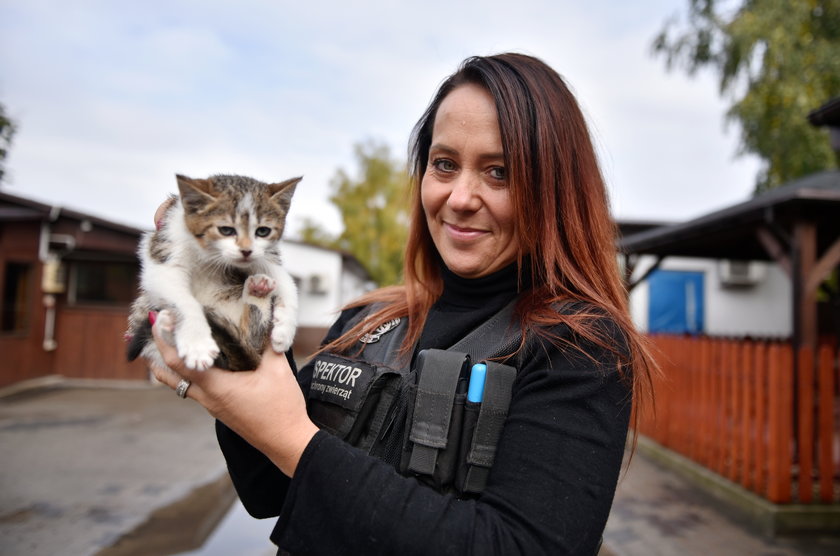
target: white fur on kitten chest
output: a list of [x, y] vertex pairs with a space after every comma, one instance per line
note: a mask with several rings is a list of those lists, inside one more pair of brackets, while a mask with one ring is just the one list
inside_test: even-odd
[[[182, 198], [167, 211], [164, 227], [156, 233], [161, 235], [154, 241], [151, 233], [144, 236], [140, 251], [143, 265], [141, 288], [151, 306], [174, 310], [176, 317], [174, 340], [178, 353], [188, 367], [203, 370], [211, 366], [219, 353], [219, 347], [213, 337], [205, 315], [205, 306], [232, 323], [244, 322], [242, 314], [255, 308], [263, 320], [271, 319], [270, 341], [274, 350], [280, 353], [287, 351], [292, 345], [297, 325], [298, 298], [294, 281], [281, 264], [278, 246], [290, 197], [299, 178], [267, 187], [281, 187], [269, 200], [283, 194], [283, 206], [281, 223], [261, 221], [253, 195], [247, 193], [238, 200], [236, 211], [227, 216], [206, 219], [207, 231], [199, 227], [206, 222], [187, 224], [184, 203], [190, 203], [191, 195], [199, 195], [199, 201], [207, 202], [200, 194], [186, 189], [179, 176]], [[155, 253], [155, 241], [167, 247], [165, 256]], [[231, 283], [231, 276], [247, 276], [243, 283]], [[241, 287], [240, 295], [230, 293]]]

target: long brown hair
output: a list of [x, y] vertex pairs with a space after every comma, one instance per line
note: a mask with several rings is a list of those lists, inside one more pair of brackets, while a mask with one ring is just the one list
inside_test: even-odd
[[[530, 331], [556, 341], [549, 330], [564, 322], [579, 336], [618, 353], [623, 368], [631, 368], [635, 394], [641, 381], [648, 387], [652, 365], [642, 336], [634, 329], [627, 307], [627, 295], [617, 268], [615, 223], [610, 215], [606, 190], [590, 135], [579, 106], [561, 76], [541, 60], [527, 55], [511, 53], [469, 58], [441, 86], [412, 132], [409, 154], [412, 196], [409, 236], [405, 252], [404, 285], [377, 290], [352, 303], [352, 307], [380, 301], [384, 306], [324, 349], [346, 351], [355, 346], [360, 335], [396, 317], [408, 317], [409, 325], [402, 351], [409, 352], [422, 331], [428, 311], [443, 290], [440, 263], [420, 201], [420, 187], [427, 165], [435, 118], [442, 100], [459, 85], [472, 84], [485, 88], [495, 100], [519, 246], [518, 258], [522, 291], [516, 310], [523, 332]], [[585, 309], [562, 315], [556, 311], [556, 304], [575, 300]], [[615, 346], [615, 329], [604, 324], [611, 320], [617, 327], [623, 346]], [[530, 284], [522, 284], [527, 275]]]

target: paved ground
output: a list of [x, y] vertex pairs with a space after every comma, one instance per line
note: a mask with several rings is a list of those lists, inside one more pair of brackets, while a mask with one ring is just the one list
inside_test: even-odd
[[[0, 397], [0, 554], [6, 556], [67, 554], [71, 555], [128, 556], [134, 554], [168, 554], [197, 548], [229, 508], [231, 491], [213, 432], [212, 421], [196, 403], [179, 401], [169, 389], [135, 384], [117, 389], [74, 383]], [[621, 483], [605, 535], [604, 556], [699, 555], [761, 555], [770, 556], [840, 554], [840, 538], [770, 541], [753, 533], [690, 484], [637, 452]], [[227, 541], [241, 547], [248, 543], [242, 538], [253, 520], [235, 507], [216, 530], [224, 538], [227, 521], [234, 520]], [[241, 553], [211, 536], [205, 548], [195, 554], [218, 556]], [[264, 554], [266, 526], [253, 527], [255, 554]]]
[[169, 388], [142, 385], [115, 389], [54, 387], [0, 398], [0, 554], [8, 556], [65, 554], [79, 556], [95, 554], [144, 522], [155, 510], [181, 499], [199, 487], [216, 483], [227, 474], [215, 440], [212, 419], [195, 403], [178, 400]]
[[754, 532], [732, 512], [678, 475], [636, 452], [625, 475], [620, 483], [604, 537], [605, 556], [741, 556], [745, 555], [778, 556], [806, 555], [811, 556], [840, 555], [840, 536], [829, 538], [793, 538], [770, 540]]

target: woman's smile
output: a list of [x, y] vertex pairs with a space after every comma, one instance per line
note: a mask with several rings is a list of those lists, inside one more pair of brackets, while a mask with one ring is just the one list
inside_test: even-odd
[[449, 234], [455, 239], [464, 241], [468, 241], [478, 239], [486, 233], [484, 230], [474, 228], [467, 226], [461, 226], [445, 222], [444, 225]]

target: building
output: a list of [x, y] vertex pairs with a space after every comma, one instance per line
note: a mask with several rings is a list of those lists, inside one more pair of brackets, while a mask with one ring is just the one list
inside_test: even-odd
[[[809, 175], [730, 207], [684, 222], [635, 230], [619, 239], [635, 320], [645, 328], [662, 372], [652, 378], [656, 409], [638, 406], [636, 427], [646, 441], [639, 445], [700, 483], [767, 534], [819, 534], [840, 531], [840, 420], [838, 386], [840, 313], [840, 170]], [[812, 124], [830, 126], [835, 148], [840, 147], [840, 99], [835, 99], [809, 115]]]
[[[769, 336], [790, 338], [813, 345], [819, 336], [838, 336], [840, 319], [835, 292], [825, 283], [840, 261], [840, 171], [827, 171], [804, 177], [740, 203], [687, 222], [655, 227], [622, 237], [619, 244], [625, 258], [631, 292], [631, 306], [637, 323], [645, 330], [659, 332], [761, 337]], [[657, 303], [671, 310], [672, 316], [657, 310]], [[662, 318], [667, 324], [651, 323], [651, 316]]]
[[312, 353], [319, 345], [328, 329], [335, 320], [341, 307], [362, 294], [373, 289], [375, 285], [368, 273], [355, 257], [347, 253], [294, 241], [284, 241], [282, 247], [283, 262], [297, 283], [300, 303], [299, 324], [294, 347], [296, 359], [301, 360]]
[[147, 374], [141, 362], [129, 364], [126, 360], [123, 338], [128, 307], [136, 292], [138, 265], [135, 252], [141, 230], [59, 207], [47, 205], [0, 192], [0, 354], [0, 387], [23, 380], [56, 374], [73, 377], [143, 378]]

